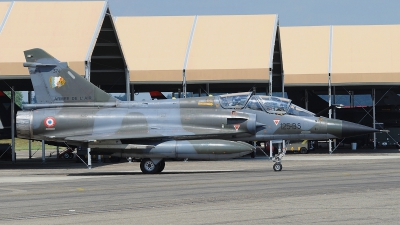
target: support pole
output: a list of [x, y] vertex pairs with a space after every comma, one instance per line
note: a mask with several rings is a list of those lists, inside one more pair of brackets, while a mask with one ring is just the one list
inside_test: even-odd
[[31, 140], [28, 140], [28, 144], [29, 154], [29, 159], [33, 158], [32, 157], [32, 155], [31, 148], [32, 150], [31, 144], [32, 146]]
[[209, 83], [206, 84], [206, 88], [207, 96], [211, 95], [210, 94], [210, 90]]
[[[335, 86], [332, 87], [333, 91], [333, 104], [337, 105], [336, 104], [336, 90]], [[336, 107], [334, 107], [333, 110], [333, 118], [336, 119]], [[333, 140], [333, 145], [336, 150], [336, 139]]]
[[273, 79], [272, 72], [272, 68], [269, 68], [269, 96], [272, 96], [272, 85]]
[[[332, 104], [331, 99], [332, 99], [331, 92], [331, 75], [329, 72], [328, 84], [329, 88], [328, 86], [328, 105], [330, 108]], [[332, 151], [332, 141], [333, 140], [329, 139], [329, 152], [331, 155]], [[329, 109], [328, 116], [328, 118], [332, 118], [332, 109]]]
[[126, 84], [126, 99], [127, 101], [131, 101], [131, 96], [130, 92], [131, 94], [130, 87], [130, 76], [129, 71], [127, 67], [125, 67]]
[[[196, 15], [193, 22], [192, 27], [190, 34], [185, 56], [183, 67], [182, 82], [183, 94], [183, 98], [187, 98], [187, 85], [186, 74], [186, 70], [190, 53], [191, 46], [195, 30], [198, 16]], [[179, 98], [181, 97], [180, 95]]]
[[92, 148], [87, 148], [87, 152], [88, 162], [88, 169], [91, 169], [92, 168], [91, 155], [91, 151], [90, 153], [91, 149]]
[[91, 63], [90, 61], [86, 61], [85, 70], [85, 79], [89, 81], [90, 81], [90, 77]]
[[354, 103], [354, 91], [349, 91], [350, 97], [350, 107], [353, 108], [354, 108], [355, 104]]
[[15, 127], [14, 129], [15, 121], [15, 117], [14, 119], [15, 111], [15, 97], [14, 86], [12, 86], [11, 95], [11, 129], [12, 147], [12, 163], [16, 163], [15, 150]]
[[270, 150], [270, 157], [272, 160], [273, 155], [273, 151], [272, 140], [270, 140], [269, 142], [270, 146], [269, 144]]
[[[28, 139], [28, 143], [29, 159], [33, 158], [32, 157], [31, 144], [31, 142], [33, 141], [29, 140]], [[32, 100], [32, 91], [28, 91], [28, 103], [31, 104]]]
[[[332, 62], [332, 51], [333, 33], [333, 28], [334, 27], [330, 26], [330, 38], [329, 49], [328, 74], [328, 104], [329, 108], [330, 108], [332, 104], [331, 99], [332, 99], [331, 94], [331, 86], [332, 88], [331, 80]], [[329, 139], [329, 154], [332, 154], [332, 141], [333, 140]], [[329, 114], [328, 112], [329, 118], [331, 118], [332, 112], [332, 111], [333, 110], [329, 109]]]
[[46, 141], [42, 140], [42, 163], [44, 164], [46, 162], [45, 159], [45, 142]]
[[187, 90], [186, 77], [186, 73], [184, 68], [183, 70], [183, 98], [186, 98], [187, 96]]
[[134, 101], [136, 99], [134, 97], [135, 93], [134, 84], [131, 84], [130, 90], [132, 91], [130, 93], [131, 97], [131, 101]]
[[[90, 61], [86, 61], [86, 67], [85, 74], [86, 72], [85, 76], [86, 80], [90, 81]], [[90, 148], [87, 148], [88, 158], [88, 168], [91, 169], [91, 163]]]
[[307, 111], [309, 107], [308, 106], [309, 100], [308, 95], [308, 91], [309, 90], [305, 89], [305, 108]]
[[[375, 88], [373, 88], [372, 91], [372, 99], [373, 115], [373, 127], [375, 130], [376, 126], [376, 115], [375, 106], [376, 102], [375, 95]], [[376, 149], [376, 134], [374, 131], [373, 135], [374, 149]]]
[[285, 94], [284, 81], [284, 73], [282, 70], [282, 97], [285, 98]]

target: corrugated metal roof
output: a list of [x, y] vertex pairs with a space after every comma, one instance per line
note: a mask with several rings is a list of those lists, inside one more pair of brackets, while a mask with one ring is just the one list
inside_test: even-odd
[[14, 2], [12, 9], [0, 35], [0, 75], [28, 75], [28, 70], [21, 65], [25, 61], [23, 51], [29, 49], [38, 47], [42, 48], [62, 61], [69, 62], [71, 68], [83, 75], [85, 72], [85, 65], [86, 55], [91, 45], [92, 40], [96, 32], [99, 20], [103, 20], [104, 7], [108, 4], [103, 1], [98, 1], [74, 2], [71, 1], [67, 2]]

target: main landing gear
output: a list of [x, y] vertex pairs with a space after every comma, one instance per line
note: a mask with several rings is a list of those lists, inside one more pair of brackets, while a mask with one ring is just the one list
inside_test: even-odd
[[154, 163], [151, 159], [147, 158], [145, 158], [141, 160], [140, 167], [141, 171], [145, 174], [157, 174], [162, 172], [165, 167], [165, 162], [163, 159], [158, 162], [159, 163]]

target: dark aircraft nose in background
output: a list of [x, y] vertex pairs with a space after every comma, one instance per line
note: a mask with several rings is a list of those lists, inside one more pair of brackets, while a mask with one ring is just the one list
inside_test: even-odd
[[342, 121], [342, 137], [349, 137], [361, 135], [375, 132], [379, 132], [381, 130], [376, 129], [366, 126], [350, 122], [346, 121]]

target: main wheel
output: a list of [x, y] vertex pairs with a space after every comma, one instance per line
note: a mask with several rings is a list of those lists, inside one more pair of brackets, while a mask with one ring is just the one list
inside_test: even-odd
[[144, 158], [143, 160], [142, 158], [140, 165], [141, 171], [145, 174], [153, 174], [157, 173], [159, 168], [157, 166], [152, 160], [148, 158]]
[[282, 164], [278, 163], [275, 163], [273, 166], [274, 171], [281, 171], [282, 169]]
[[166, 161], [162, 160], [156, 165], [157, 169], [157, 173], [160, 173], [164, 170], [165, 166], [165, 162]]
[[300, 153], [303, 154], [307, 154], [308, 152], [307, 148], [303, 147], [300, 149]]
[[70, 154], [66, 152], [66, 153], [63, 154], [63, 158], [65, 159], [69, 159], [70, 158]]

